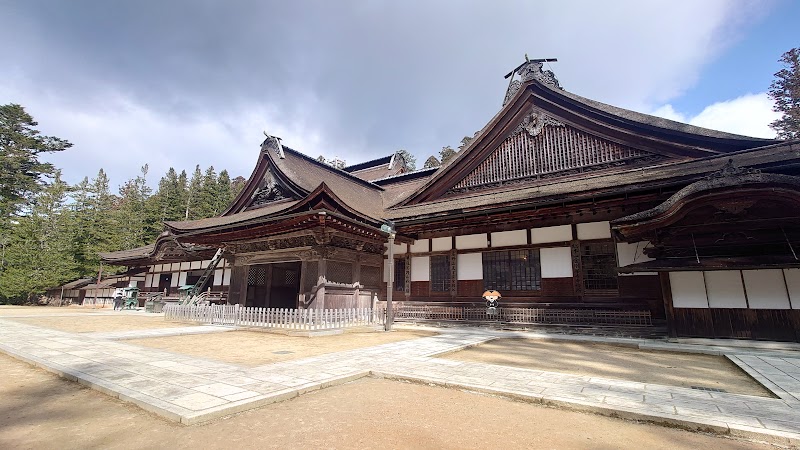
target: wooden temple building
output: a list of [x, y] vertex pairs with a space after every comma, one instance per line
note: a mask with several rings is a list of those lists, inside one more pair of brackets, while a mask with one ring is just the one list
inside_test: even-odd
[[[314, 160], [267, 136], [247, 185], [221, 217], [165, 224], [167, 229], [151, 246], [101, 255], [107, 263], [147, 269], [142, 291], [165, 291], [196, 281], [218, 247], [224, 249], [223, 260], [208, 285], [229, 303], [251, 306], [298, 308], [364, 307], [385, 299], [388, 279], [392, 280], [394, 301], [402, 305], [484, 305], [480, 295], [488, 288], [501, 292], [500, 306], [648, 312], [655, 321], [665, 323], [671, 335], [800, 341], [800, 143], [753, 138], [705, 129], [610, 106], [565, 91], [540, 62], [530, 60], [514, 71], [501, 109], [454, 158], [437, 168], [409, 172], [398, 154], [340, 170]], [[396, 232], [393, 273], [388, 273], [387, 235], [380, 227], [389, 224]]]

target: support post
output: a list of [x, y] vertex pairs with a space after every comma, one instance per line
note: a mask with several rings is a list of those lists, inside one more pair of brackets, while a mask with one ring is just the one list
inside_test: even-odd
[[388, 266], [387, 295], [387, 300], [385, 324], [385, 331], [391, 331], [393, 320], [392, 298], [393, 294], [394, 268], [394, 246], [395, 234], [393, 229], [389, 234], [388, 243]]

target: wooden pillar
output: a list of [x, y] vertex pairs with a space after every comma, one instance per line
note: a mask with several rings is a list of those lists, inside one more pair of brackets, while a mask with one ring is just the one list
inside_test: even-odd
[[[361, 273], [361, 258], [359, 254], [353, 264], [353, 277], [351, 281], [354, 283], [360, 283]], [[352, 307], [356, 308], [359, 307], [360, 295], [360, 290], [357, 288], [355, 288], [353, 294], [353, 300]]]
[[319, 287], [317, 291], [316, 298], [316, 309], [324, 309], [325, 305], [325, 284], [327, 280], [326, 277], [327, 260], [323, 257], [320, 257], [318, 264], [318, 277], [317, 284]]
[[249, 272], [249, 266], [232, 266], [228, 297], [228, 304], [237, 304], [244, 305], [246, 301], [248, 272]]
[[659, 272], [659, 278], [661, 283], [662, 293], [667, 323], [668, 337], [677, 338], [677, 330], [675, 322], [675, 318], [671, 287], [669, 276], [669, 272]]
[[265, 307], [271, 307], [271, 296], [273, 273], [272, 269], [273, 265], [268, 263], [265, 270], [265, 297], [264, 301]]
[[307, 269], [307, 260], [301, 261], [300, 278], [300, 285], [298, 303], [298, 308], [307, 308], [307, 292], [304, 291], [306, 285]]

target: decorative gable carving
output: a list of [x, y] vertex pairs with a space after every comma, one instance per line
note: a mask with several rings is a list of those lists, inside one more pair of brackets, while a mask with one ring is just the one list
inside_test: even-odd
[[615, 143], [568, 126], [537, 108], [533, 108], [506, 140], [475, 169], [447, 192], [453, 194], [497, 187], [510, 184], [520, 184], [533, 182], [537, 180], [569, 176], [636, 164], [653, 163], [665, 157]]
[[246, 209], [254, 209], [281, 200], [294, 198], [290, 190], [280, 184], [278, 180], [273, 173], [271, 168], [267, 168], [258, 187], [252, 195], [250, 203]]

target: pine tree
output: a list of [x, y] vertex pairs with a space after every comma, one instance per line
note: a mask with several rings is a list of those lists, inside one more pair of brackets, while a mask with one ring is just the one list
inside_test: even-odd
[[17, 213], [36, 193], [41, 191], [45, 183], [43, 178], [51, 177], [55, 170], [53, 164], [40, 162], [38, 158], [40, 154], [62, 151], [72, 146], [68, 141], [52, 136], [41, 136], [35, 128], [38, 125], [22, 106], [15, 104], [0, 105], [0, 235], [10, 224], [10, 216]]
[[771, 123], [770, 127], [777, 132], [778, 138], [785, 139], [800, 139], [800, 48], [793, 48], [782, 55], [779, 61], [783, 63], [784, 68], [775, 73], [775, 78], [769, 87], [769, 96], [775, 101], [774, 110], [783, 114], [781, 118]]
[[406, 166], [410, 172], [416, 170], [416, 160], [415, 156], [405, 149], [401, 149], [396, 152], [402, 156], [406, 163]]
[[141, 167], [141, 175], [129, 180], [121, 186], [119, 191], [120, 199], [114, 211], [114, 216], [116, 223], [116, 231], [117, 235], [115, 241], [117, 247], [124, 248], [133, 248], [145, 245], [149, 231], [152, 227], [147, 208], [147, 201], [150, 196], [151, 189], [147, 184], [148, 165]]
[[198, 207], [200, 190], [202, 186], [203, 176], [199, 165], [197, 165], [191, 179], [188, 184], [186, 191], [184, 220], [194, 220], [200, 218], [198, 214]]
[[227, 170], [222, 170], [219, 175], [217, 186], [217, 194], [215, 200], [215, 215], [219, 215], [226, 210], [233, 200], [233, 190], [232, 181]]
[[201, 218], [214, 217], [217, 213], [217, 205], [218, 183], [217, 175], [213, 166], [210, 166], [204, 174], [197, 198], [197, 204], [196, 217]]
[[425, 169], [431, 168], [438, 167], [441, 165], [440, 161], [434, 156], [430, 156], [426, 161], [423, 167]]
[[11, 233], [3, 248], [5, 264], [0, 279], [0, 299], [16, 302], [33, 301], [47, 289], [62, 284], [79, 276], [80, 270], [73, 253], [72, 238], [73, 216], [66, 204], [69, 187], [60, 179], [60, 171], [55, 171], [53, 182], [36, 195], [32, 204], [11, 227]]
[[449, 146], [446, 146], [441, 149], [440, 153], [440, 157], [441, 163], [442, 165], [446, 164], [449, 160], [456, 156], [456, 151]]

